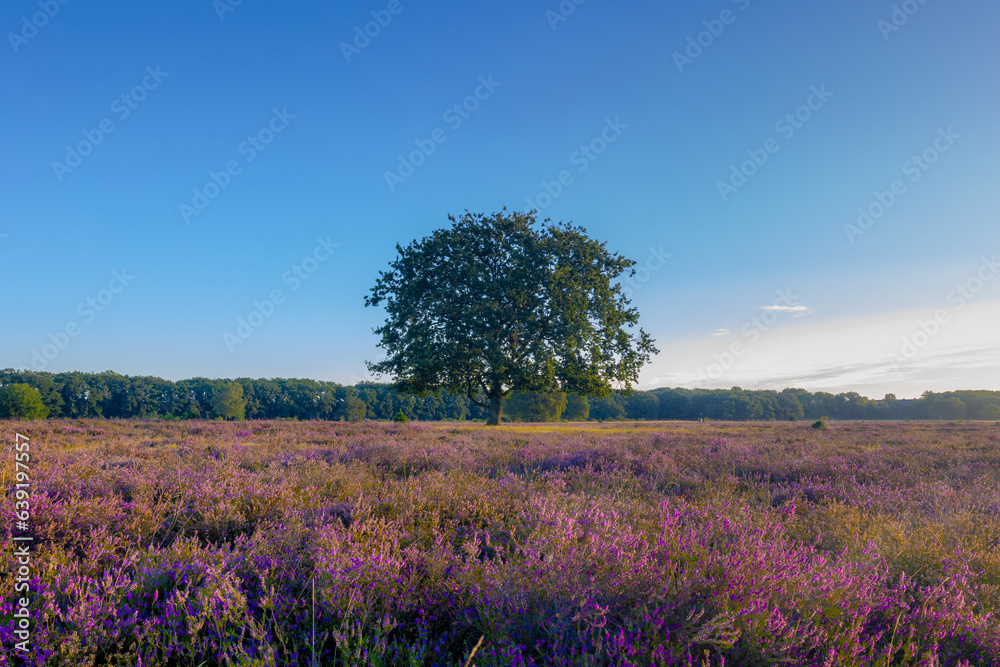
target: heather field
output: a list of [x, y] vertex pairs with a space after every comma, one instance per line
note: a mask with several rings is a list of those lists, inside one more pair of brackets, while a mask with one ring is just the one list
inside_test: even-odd
[[0, 423], [8, 435], [0, 475], [5, 493], [0, 564], [0, 664], [12, 664], [16, 580], [14, 431], [31, 438], [32, 614], [30, 645], [35, 665], [227, 665], [731, 665], [1000, 665], [1000, 424], [988, 423], [835, 423], [823, 431], [804, 423], [620, 423], [486, 428], [462, 423], [56, 421]]

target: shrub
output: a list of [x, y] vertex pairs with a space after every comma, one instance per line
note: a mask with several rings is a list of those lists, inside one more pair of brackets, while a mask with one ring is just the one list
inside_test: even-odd
[[401, 410], [396, 413], [393, 419], [394, 422], [405, 423], [409, 421], [408, 417]]
[[825, 429], [827, 428], [827, 424], [823, 419], [819, 419], [821, 420], [818, 420], [812, 424], [812, 428], [817, 429]]

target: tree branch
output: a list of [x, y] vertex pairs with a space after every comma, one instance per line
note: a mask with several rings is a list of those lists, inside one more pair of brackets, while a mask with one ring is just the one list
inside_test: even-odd
[[467, 387], [467, 394], [469, 399], [472, 404], [480, 408], [489, 409], [489, 404], [482, 402], [475, 398], [475, 396], [473, 393], [473, 381], [469, 380]]

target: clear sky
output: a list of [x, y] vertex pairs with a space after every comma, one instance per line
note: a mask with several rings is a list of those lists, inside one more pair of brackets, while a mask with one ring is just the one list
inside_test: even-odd
[[385, 313], [363, 306], [364, 296], [402, 244], [447, 224], [447, 214], [537, 207], [545, 217], [574, 222], [644, 267], [631, 289], [643, 323], [662, 351], [642, 373], [640, 386], [802, 388], [912, 397], [926, 390], [1000, 389], [1000, 216], [1000, 41], [1000, 6], [993, 0], [862, 1], [560, 2], [274, 2], [225, 0], [93, 3], [77, 0], [7, 0], [1, 9], [0, 254], [4, 278], [0, 367], [119, 372], [167, 377], [306, 377], [352, 384], [368, 377], [363, 361], [382, 358], [372, 331]]

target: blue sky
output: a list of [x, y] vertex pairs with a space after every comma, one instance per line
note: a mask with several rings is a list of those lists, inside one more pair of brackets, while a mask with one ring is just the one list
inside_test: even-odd
[[643, 372], [639, 386], [808, 388], [915, 397], [925, 390], [1000, 389], [998, 222], [1000, 6], [987, 0], [809, 3], [716, 0], [712, 2], [391, 2], [343, 3], [212, 0], [96, 5], [75, 0], [11, 0], [1, 9], [0, 86], [4, 93], [0, 154], [0, 257], [5, 272], [0, 367], [117, 372], [168, 377], [308, 377], [350, 383], [369, 378], [363, 361], [381, 359], [372, 330], [384, 315], [362, 303], [375, 278], [403, 244], [446, 225], [448, 213], [539, 206], [544, 217], [575, 222], [643, 266], [632, 296], [661, 352]]

